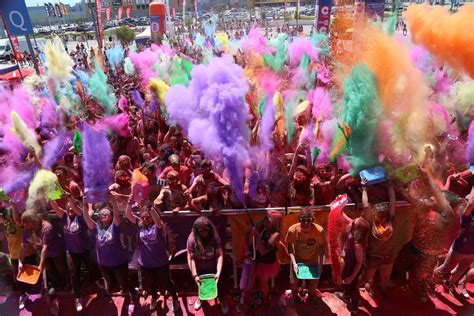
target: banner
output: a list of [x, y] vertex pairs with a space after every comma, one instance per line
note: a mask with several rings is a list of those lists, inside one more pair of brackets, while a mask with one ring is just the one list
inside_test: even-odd
[[130, 19], [130, 15], [132, 7], [130, 6], [126, 8], [126, 18], [129, 19]]
[[356, 1], [355, 4], [354, 13], [354, 17], [353, 38], [357, 39], [357, 36], [359, 36], [362, 29], [365, 21], [366, 3], [363, 1]]
[[370, 19], [383, 21], [384, 18], [385, 0], [367, 0], [365, 8], [365, 12], [367, 13], [367, 17]]
[[198, 2], [197, 5], [197, 10], [198, 16], [202, 16], [203, 12], [203, 6], [201, 2]]
[[329, 34], [330, 23], [331, 13], [331, 0], [318, 0], [318, 6], [316, 24], [316, 29], [318, 33]]
[[56, 16], [61, 17], [63, 16], [61, 10], [60, 6], [58, 6], [60, 5], [56, 3], [55, 6]]
[[100, 0], [98, 1], [96, 1], [96, 10], [98, 27], [99, 37], [99, 48], [102, 49], [103, 41], [103, 37], [102, 18], [101, 14], [102, 10], [102, 4]]
[[56, 13], [53, 5], [54, 4], [48, 3], [49, 13], [50, 11], [50, 16], [55, 17], [56, 17]]
[[51, 16], [51, 11], [50, 13], [49, 7], [47, 3], [44, 4], [46, 13], [48, 17]]
[[59, 4], [61, 13], [64, 17], [68, 15], [67, 9], [65, 5], [64, 4], [60, 2]]
[[12, 36], [11, 38], [12, 48], [14, 55], [17, 61], [21, 60], [23, 56], [22, 57], [19, 43], [18, 38], [17, 36]]
[[10, 35], [23, 35], [32, 34], [33, 30], [29, 14], [26, 6], [25, 1], [11, 0], [0, 0], [0, 10], [4, 16], [4, 20], [9, 31]]
[[117, 19], [120, 20], [122, 19], [123, 9], [123, 7], [119, 7], [118, 10], [117, 15]]
[[194, 12], [196, 20], [200, 19], [199, 18], [197, 10], [197, 0], [194, 0]]
[[183, 24], [185, 23], [185, 14], [186, 4], [186, 0], [183, 0], [183, 10], [182, 14]]
[[105, 11], [106, 15], [106, 22], [109, 22], [110, 20], [111, 7], [110, 6], [106, 8], [106, 13]]

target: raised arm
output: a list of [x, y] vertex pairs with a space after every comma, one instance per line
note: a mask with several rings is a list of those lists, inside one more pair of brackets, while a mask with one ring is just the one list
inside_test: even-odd
[[474, 186], [473, 186], [469, 195], [468, 202], [465, 209], [464, 210], [462, 215], [464, 216], [468, 216], [471, 215], [474, 208]]
[[62, 219], [65, 213], [64, 210], [59, 207], [56, 201], [50, 199], [49, 204], [51, 206], [58, 218]]
[[81, 216], [83, 212], [82, 211], [78, 206], [74, 199], [69, 195], [68, 198], [68, 202], [72, 209], [75, 214]]
[[151, 207], [150, 209], [150, 213], [157, 228], [162, 229], [163, 227], [163, 222], [160, 216], [154, 207]]
[[95, 223], [91, 218], [90, 214], [93, 213], [93, 207], [92, 203], [88, 203], [88, 207], [83, 207], [83, 217], [86, 224], [89, 229], [89, 230], [93, 230], [95, 225]]
[[20, 227], [21, 225], [21, 216], [15, 204], [14, 203], [10, 204], [12, 205], [13, 215], [13, 219], [16, 225]]
[[133, 215], [132, 210], [132, 201], [130, 197], [128, 200], [126, 209], [125, 214], [127, 219], [133, 224], [137, 224], [137, 218]]
[[395, 191], [392, 183], [389, 183], [388, 186], [389, 204], [389, 212], [390, 220], [394, 220], [393, 219], [395, 215], [396, 199]]
[[421, 170], [426, 174], [427, 178], [433, 195], [435, 199], [436, 203], [438, 207], [434, 208], [439, 212], [441, 210], [446, 210], [450, 213], [453, 214], [454, 212], [451, 207], [447, 199], [443, 193], [438, 186], [438, 185], [432, 173], [431, 167], [429, 166]]
[[113, 219], [113, 223], [115, 226], [119, 226], [121, 221], [119, 207], [118, 209], [118, 204], [114, 195], [111, 195], [110, 199], [111, 205], [112, 203]]

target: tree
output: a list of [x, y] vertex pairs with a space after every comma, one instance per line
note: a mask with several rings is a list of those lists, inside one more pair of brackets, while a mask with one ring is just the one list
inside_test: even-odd
[[117, 39], [121, 42], [122, 46], [124, 47], [130, 44], [135, 38], [135, 32], [127, 26], [124, 25], [116, 29], [116, 35]]
[[255, 8], [255, 4], [254, 0], [248, 0], [247, 3], [247, 10], [250, 11], [254, 9]]

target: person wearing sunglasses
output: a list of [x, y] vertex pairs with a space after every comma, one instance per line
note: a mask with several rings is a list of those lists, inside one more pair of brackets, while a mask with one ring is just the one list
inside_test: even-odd
[[132, 294], [128, 278], [128, 263], [125, 250], [120, 240], [120, 225], [121, 221], [119, 209], [115, 197], [111, 195], [110, 200], [112, 207], [112, 211], [107, 207], [102, 208], [99, 212], [99, 219], [97, 222], [91, 219], [91, 214], [94, 212], [92, 203], [88, 203], [88, 208], [84, 207], [83, 212], [84, 220], [89, 230], [93, 231], [95, 235], [96, 252], [100, 271], [106, 283], [107, 290], [110, 291], [112, 287], [112, 279], [116, 278], [123, 293], [129, 297], [129, 311], [134, 309]]
[[142, 277], [148, 285], [151, 291], [152, 300], [149, 308], [151, 312], [156, 310], [158, 301], [158, 287], [161, 293], [168, 291], [173, 300], [172, 307], [172, 311], [177, 313], [180, 309], [177, 292], [174, 284], [170, 277], [168, 239], [165, 234], [164, 227], [161, 217], [153, 206], [145, 206], [140, 209], [140, 216], [136, 217], [132, 212], [132, 202], [130, 199], [126, 211], [126, 218], [137, 228], [138, 238], [138, 262], [140, 266]]
[[89, 282], [90, 281], [99, 279], [97, 266], [92, 261], [90, 252], [92, 244], [89, 235], [87, 226], [83, 218], [82, 211], [77, 205], [73, 198], [68, 194], [66, 194], [68, 202], [66, 210], [60, 208], [55, 200], [50, 200], [49, 204], [55, 212], [57, 216], [62, 221], [66, 249], [72, 260], [73, 271], [72, 282], [72, 286], [75, 297], [75, 307], [78, 312], [82, 311], [81, 292], [82, 285], [81, 272], [81, 266], [83, 262], [87, 269]]
[[395, 204], [396, 200], [394, 186], [388, 182], [388, 190], [389, 202], [383, 202], [370, 204], [367, 187], [365, 186], [367, 182], [365, 179], [361, 181], [362, 185], [362, 201], [367, 220], [369, 220], [371, 227], [371, 232], [369, 236], [368, 244], [365, 263], [365, 272], [362, 277], [366, 289], [371, 297], [375, 297], [375, 293], [372, 286], [374, 277], [377, 270], [380, 270], [381, 286], [382, 295], [387, 295], [387, 289], [390, 285], [390, 280], [393, 267], [394, 261], [397, 256], [400, 249], [396, 249], [392, 236], [394, 231], [393, 224], [395, 213]]
[[[313, 211], [308, 208], [304, 208], [300, 211], [299, 218], [299, 222], [291, 226], [288, 230], [285, 241], [291, 260], [293, 270], [296, 275], [298, 272], [298, 263], [303, 263], [309, 265], [314, 265], [318, 264], [322, 268], [324, 253], [325, 255], [327, 241], [325, 232], [322, 226], [314, 223]], [[313, 300], [320, 295], [317, 290], [318, 280], [311, 280], [308, 285], [308, 293]], [[293, 294], [295, 298], [297, 294], [298, 283], [294, 283], [292, 287]]]
[[[218, 287], [219, 302], [223, 314], [227, 314], [229, 310], [225, 297], [224, 287], [219, 282], [220, 279], [224, 261], [221, 240], [216, 228], [209, 218], [202, 216], [197, 218], [193, 225], [193, 227], [187, 241], [187, 259], [191, 274], [198, 287], [200, 283], [199, 276], [206, 274], [214, 274]], [[201, 300], [197, 298], [194, 305], [194, 309], [197, 311], [201, 308], [202, 304]]]
[[[185, 193], [194, 195], [194, 196], [199, 197], [206, 195], [209, 184], [214, 182], [219, 186], [225, 186], [229, 183], [216, 173], [212, 171], [212, 163], [209, 159], [204, 159], [201, 163], [201, 167], [202, 173], [195, 178], [192, 184], [189, 188]], [[195, 190], [198, 193], [195, 195], [193, 194]]]

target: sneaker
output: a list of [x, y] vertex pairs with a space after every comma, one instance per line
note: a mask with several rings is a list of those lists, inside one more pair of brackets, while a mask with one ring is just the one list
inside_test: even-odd
[[55, 301], [51, 302], [50, 306], [50, 310], [51, 314], [55, 315], [59, 315], [59, 304], [57, 300], [53, 300]]
[[81, 312], [83, 309], [83, 307], [80, 301], [80, 299], [76, 298], [75, 301], [75, 307], [77, 312]]
[[346, 293], [340, 292], [335, 292], [334, 294], [341, 300], [347, 304], [351, 303], [350, 302], [350, 297], [346, 295], [344, 294]]
[[418, 298], [420, 298], [420, 302], [425, 303], [429, 302], [428, 301], [428, 297], [426, 295], [422, 295]]
[[453, 293], [454, 288], [453, 287], [453, 286], [449, 280], [445, 279], [444, 279], [442, 283], [445, 288], [448, 292]]
[[23, 294], [24, 295], [20, 295], [19, 300], [19, 310], [21, 310], [25, 308], [26, 300], [27, 300], [27, 296]]
[[158, 298], [152, 298], [151, 303], [149, 307], [150, 312], [155, 311], [157, 307], [158, 302]]
[[470, 296], [466, 289], [465, 288], [464, 284], [460, 283], [457, 287], [457, 291], [462, 295], [463, 295], [464, 298], [469, 299], [470, 297]]
[[102, 278], [100, 279], [99, 279], [94, 282], [99, 289], [104, 290], [106, 289], [105, 282], [105, 280], [104, 282]]
[[128, 306], [128, 315], [132, 315], [134, 311], [135, 307], [136, 306], [132, 303], [131, 302]]
[[226, 301], [224, 300], [219, 302], [221, 303], [220, 304], [221, 310], [224, 315], [228, 313], [229, 311], [229, 307]]
[[202, 303], [200, 299], [198, 298], [197, 298], [194, 304], [194, 310], [197, 311], [201, 309], [202, 305]]
[[180, 311], [180, 303], [178, 298], [173, 298], [172, 305], [172, 312], [174, 312], [175, 313]]

